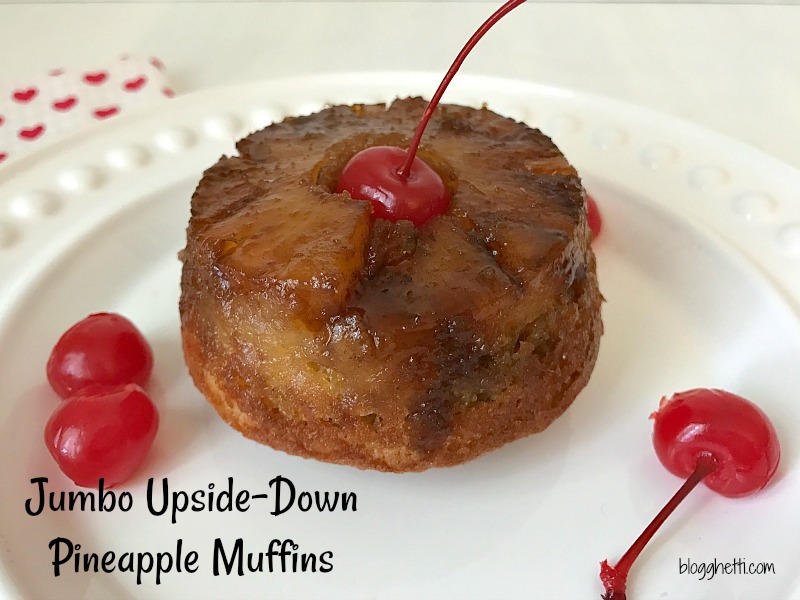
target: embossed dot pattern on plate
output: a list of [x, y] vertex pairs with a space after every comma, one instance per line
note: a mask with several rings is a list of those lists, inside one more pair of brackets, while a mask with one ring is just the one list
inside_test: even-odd
[[800, 259], [800, 223], [794, 223], [784, 227], [780, 230], [779, 230], [777, 238], [780, 249], [786, 254], [793, 258]]
[[640, 157], [641, 163], [646, 167], [652, 169], [660, 169], [674, 164], [677, 160], [679, 156], [679, 152], [675, 147], [665, 144], [654, 144], [644, 148], [641, 152]]
[[730, 180], [730, 174], [724, 168], [717, 166], [700, 166], [691, 170], [688, 175], [688, 183], [692, 188], [703, 191], [713, 191], [726, 185]]
[[204, 128], [207, 134], [213, 138], [226, 140], [230, 139], [234, 139], [240, 136], [242, 132], [242, 123], [240, 119], [233, 115], [227, 114], [211, 117], [205, 121]]
[[129, 170], [141, 167], [147, 164], [151, 159], [151, 153], [146, 148], [136, 145], [130, 145], [112, 149], [107, 153], [106, 158], [109, 165], [122, 170]]
[[14, 245], [19, 237], [18, 229], [9, 223], [0, 221], [0, 250], [9, 248]]
[[174, 128], [156, 134], [155, 141], [158, 147], [165, 151], [173, 153], [179, 153], [192, 147], [196, 141], [196, 135], [191, 131], [184, 128]]
[[556, 115], [546, 120], [542, 126], [542, 129], [549, 135], [573, 134], [578, 132], [581, 127], [580, 121], [576, 117], [569, 115]]
[[612, 126], [606, 126], [596, 129], [592, 135], [592, 142], [595, 147], [605, 151], [615, 149], [626, 143], [628, 136], [627, 132], [620, 128]]
[[749, 221], [758, 221], [766, 219], [776, 212], [778, 204], [774, 197], [764, 192], [759, 192], [753, 191], [739, 194], [732, 199], [731, 204], [731, 208], [734, 213]]
[[59, 185], [66, 190], [73, 192], [83, 192], [98, 188], [103, 184], [105, 178], [103, 173], [97, 169], [92, 167], [83, 166], [70, 169], [62, 172], [57, 179]]
[[13, 216], [19, 219], [31, 219], [40, 218], [52, 215], [59, 211], [62, 204], [58, 197], [52, 193], [39, 191], [33, 191], [13, 197], [8, 204], [9, 213]]

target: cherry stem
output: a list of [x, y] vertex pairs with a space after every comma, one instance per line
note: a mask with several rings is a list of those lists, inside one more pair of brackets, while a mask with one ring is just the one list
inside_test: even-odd
[[445, 76], [425, 110], [407, 151], [406, 159], [396, 173], [403, 179], [408, 178], [424, 131], [435, 109], [449, 84], [459, 69], [469, 53], [489, 29], [498, 21], [516, 7], [522, 4], [527, 0], [509, 0], [487, 19], [468, 41], [457, 56]]
[[626, 585], [628, 573], [634, 562], [646, 545], [675, 509], [692, 490], [707, 476], [719, 468], [719, 461], [709, 452], [704, 452], [699, 455], [695, 469], [669, 501], [665, 505], [612, 569], [614, 576], [608, 582], [604, 582], [606, 586], [606, 594], [602, 597], [608, 600], [626, 600]]

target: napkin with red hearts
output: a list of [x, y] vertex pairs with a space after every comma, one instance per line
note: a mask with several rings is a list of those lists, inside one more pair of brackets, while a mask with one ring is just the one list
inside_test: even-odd
[[57, 68], [42, 76], [8, 86], [0, 84], [0, 167], [70, 132], [92, 123], [101, 122], [138, 107], [162, 101], [174, 95], [166, 76], [163, 64], [156, 58], [143, 59], [123, 55], [112, 63], [83, 70]]

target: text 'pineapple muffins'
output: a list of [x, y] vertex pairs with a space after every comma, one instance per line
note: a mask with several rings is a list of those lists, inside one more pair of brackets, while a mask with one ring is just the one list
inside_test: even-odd
[[440, 105], [428, 127], [419, 156], [441, 176], [453, 197], [449, 210], [418, 228], [409, 222], [372, 219], [370, 204], [333, 192], [342, 168], [357, 151], [376, 145], [404, 147], [427, 103], [415, 97], [384, 105], [336, 106], [306, 117], [288, 118], [238, 142], [239, 157], [224, 157], [205, 173], [193, 197], [185, 250], [180, 307], [185, 358], [195, 383], [226, 421], [250, 438], [287, 452], [326, 461], [388, 471], [412, 471], [461, 463], [518, 438], [544, 429], [568, 407], [588, 380], [597, 355], [601, 333], [600, 298], [586, 217], [585, 194], [575, 171], [545, 135], [485, 109]]

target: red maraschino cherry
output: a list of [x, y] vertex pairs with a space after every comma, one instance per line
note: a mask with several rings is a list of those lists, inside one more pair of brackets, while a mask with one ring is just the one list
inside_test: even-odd
[[592, 234], [592, 239], [596, 240], [602, 229], [602, 220], [597, 203], [592, 196], [587, 194], [586, 198], [587, 204], [587, 210], [588, 224]]
[[433, 216], [444, 213], [450, 205], [450, 195], [440, 176], [416, 155], [424, 131], [443, 94], [468, 54], [488, 30], [498, 21], [526, 0], [510, 0], [504, 4], [484, 22], [463, 47], [448, 71], [426, 109], [412, 139], [408, 150], [383, 146], [371, 147], [357, 153], [343, 169], [336, 188], [337, 192], [347, 191], [354, 199], [369, 201], [373, 207], [373, 216], [395, 222], [399, 220], [410, 220], [417, 226], [421, 226]]
[[122, 315], [111, 313], [92, 314], [75, 324], [62, 335], [51, 352], [46, 368], [47, 378], [56, 393], [63, 398], [69, 397], [90, 385], [121, 386], [130, 383], [145, 385], [153, 370], [153, 353], [145, 338], [132, 322]]
[[630, 568], [644, 547], [668, 517], [696, 485], [702, 481], [711, 489], [725, 496], [736, 497], [752, 494], [764, 488], [776, 472], [780, 457], [780, 446], [776, 432], [765, 413], [751, 402], [732, 393], [714, 389], [693, 389], [662, 399], [658, 410], [650, 416], [654, 419], [653, 442], [658, 458], [669, 471], [676, 475], [687, 478], [685, 482], [613, 568], [606, 560], [601, 563], [600, 579], [605, 589], [604, 600], [625, 600], [627, 579]]
[[753, 403], [737, 395], [717, 389], [693, 389], [662, 400], [658, 410], [650, 417], [654, 419], [653, 442], [658, 458], [669, 471], [680, 477], [688, 477], [696, 468], [697, 457], [704, 453], [711, 454], [719, 463], [719, 467], [702, 480], [705, 485], [723, 496], [734, 497], [748, 495], [765, 487], [775, 472], [780, 458], [780, 445], [774, 428], [765, 413]]
[[395, 222], [401, 220], [411, 220], [418, 228], [431, 218], [446, 211], [450, 203], [450, 195], [440, 176], [426, 163], [417, 157], [405, 178], [398, 170], [407, 156], [407, 151], [397, 147], [385, 146], [374, 146], [366, 149], [358, 153], [350, 160], [341, 173], [336, 192], [348, 191], [353, 198], [369, 201], [373, 206], [373, 218], [380, 218]]
[[99, 479], [104, 478], [107, 489], [126, 482], [143, 462], [149, 451], [158, 430], [159, 416], [156, 407], [141, 387], [135, 384], [130, 384], [117, 388], [105, 388], [101, 386], [89, 386], [60, 404], [47, 422], [44, 433], [46, 447], [64, 474], [80, 487], [97, 487]]

